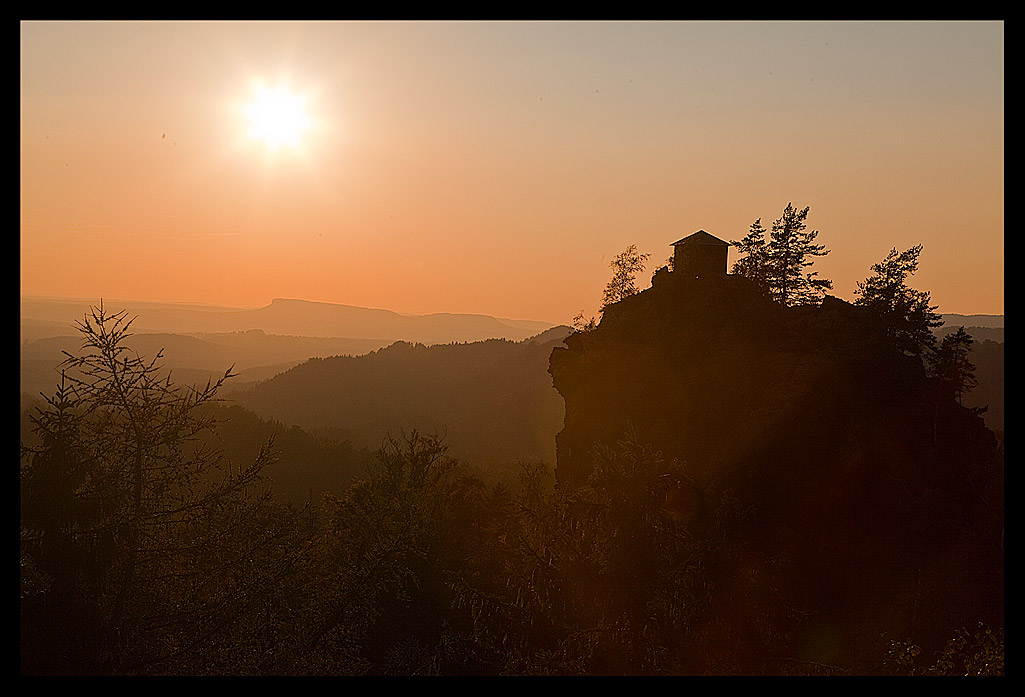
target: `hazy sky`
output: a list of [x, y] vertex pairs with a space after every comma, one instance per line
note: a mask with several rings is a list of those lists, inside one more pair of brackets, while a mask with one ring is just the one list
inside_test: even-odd
[[[757, 217], [768, 228], [789, 202], [812, 208], [807, 221], [832, 252], [814, 266], [845, 300], [891, 248], [925, 244], [912, 286], [929, 291], [942, 313], [1004, 313], [1004, 28], [1001, 22], [844, 22], [369, 22], [317, 23], [127, 22], [21, 23], [21, 293], [258, 307], [279, 296], [413, 312], [468, 312], [568, 324], [579, 310], [596, 313], [612, 257], [632, 243], [653, 256], [642, 282], [671, 255], [671, 243], [701, 228], [725, 240], [742, 238]], [[274, 148], [250, 133], [249, 106], [261, 87], [300, 99], [309, 122], [298, 141]]]

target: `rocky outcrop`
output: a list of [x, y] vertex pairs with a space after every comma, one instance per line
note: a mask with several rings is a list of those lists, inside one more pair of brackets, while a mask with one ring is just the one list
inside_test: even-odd
[[[700, 492], [731, 490], [752, 513], [739, 535], [772, 558], [785, 560], [773, 577], [797, 612], [829, 623], [848, 660], [877, 651], [881, 635], [939, 641], [958, 627], [985, 620], [1003, 626], [1002, 458], [993, 435], [979, 417], [938, 392], [919, 359], [892, 348], [871, 312], [828, 295], [819, 305], [784, 309], [761, 295], [747, 279], [734, 276], [684, 279], [662, 272], [648, 289], [609, 307], [595, 330], [573, 334], [550, 357], [553, 384], [565, 401], [564, 429], [557, 436], [557, 480], [562, 487], [580, 487], [590, 474], [596, 444], [612, 445], [631, 428], [639, 440], [660, 450], [666, 462], [682, 462]], [[723, 585], [728, 588], [738, 569], [726, 570]]]

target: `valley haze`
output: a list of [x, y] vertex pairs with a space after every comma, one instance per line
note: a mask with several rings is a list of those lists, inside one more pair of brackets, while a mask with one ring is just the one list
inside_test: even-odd
[[[201, 304], [108, 300], [101, 301], [108, 315], [124, 310], [132, 321], [129, 347], [143, 356], [152, 357], [163, 351], [164, 365], [174, 371], [176, 380], [193, 383], [222, 375], [230, 365], [237, 377], [225, 384], [224, 394], [270, 378], [309, 359], [342, 355], [361, 356], [399, 341], [427, 344], [465, 343], [497, 339], [521, 342], [556, 326], [546, 322], [500, 318], [483, 315], [440, 313], [428, 315], [406, 315], [386, 310], [278, 298], [262, 308], [235, 308]], [[52, 392], [57, 378], [55, 368], [65, 357], [65, 352], [75, 354], [82, 345], [76, 326], [101, 300], [25, 296], [21, 298], [21, 392], [33, 397]]]
[[[557, 325], [539, 321], [499, 318], [478, 314], [439, 313], [424, 315], [406, 315], [387, 310], [293, 299], [276, 298], [267, 306], [249, 309], [197, 304], [102, 300], [104, 307], [108, 312], [128, 311], [129, 315], [138, 318], [132, 328], [137, 332], [163, 332], [189, 334], [238, 332], [259, 329], [269, 334], [323, 338], [336, 337], [390, 342], [400, 340], [426, 344], [475, 341], [497, 338], [519, 341]], [[101, 299], [91, 300], [23, 296], [21, 300], [22, 339], [66, 334], [88, 311], [90, 306], [99, 306]]]

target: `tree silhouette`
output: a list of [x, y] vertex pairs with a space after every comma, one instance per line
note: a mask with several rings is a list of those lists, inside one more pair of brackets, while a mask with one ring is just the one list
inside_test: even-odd
[[908, 288], [907, 279], [917, 271], [922, 245], [917, 245], [898, 253], [894, 247], [882, 261], [871, 266], [872, 276], [857, 284], [855, 304], [871, 308], [882, 318], [888, 335], [902, 351], [915, 355], [923, 355], [935, 347], [936, 339], [931, 329], [943, 325], [942, 317], [934, 311], [937, 306], [930, 306], [930, 296], [928, 292]]
[[958, 401], [962, 406], [964, 395], [979, 384], [975, 376], [975, 367], [968, 359], [974, 339], [962, 326], [956, 332], [948, 333], [935, 351], [932, 362], [933, 373]]
[[388, 438], [379, 452], [377, 465], [340, 497], [325, 497], [324, 507], [329, 584], [322, 584], [324, 592], [314, 599], [316, 622], [309, 628], [308, 652], [345, 656], [344, 671], [377, 674], [497, 673], [504, 664], [504, 650], [512, 651], [512, 639], [504, 647], [496, 646], [500, 618], [482, 615], [481, 599], [509, 592], [501, 540], [512, 505], [508, 492], [501, 484], [490, 488], [450, 456], [441, 436], [413, 431], [400, 439]]
[[753, 223], [747, 236], [739, 241], [731, 241], [743, 255], [734, 265], [732, 272], [752, 279], [775, 300], [785, 307], [819, 301], [827, 288], [832, 289], [832, 280], [817, 278], [818, 272], [805, 270], [815, 263], [809, 257], [826, 256], [829, 252], [824, 245], [814, 244], [819, 231], [807, 230], [806, 221], [810, 208], [806, 207], [799, 211], [789, 202], [781, 217], [774, 221], [767, 242], [765, 238], [766, 230], [762, 227], [759, 219]]
[[613, 275], [604, 290], [601, 308], [603, 310], [610, 305], [639, 292], [636, 282], [637, 275], [643, 270], [647, 261], [651, 255], [647, 253], [638, 253], [636, 245], [630, 245], [610, 262], [610, 266], [613, 270]]
[[251, 466], [236, 468], [194, 440], [215, 424], [196, 413], [199, 406], [209, 402], [230, 374], [201, 388], [180, 388], [161, 372], [158, 356], [150, 360], [132, 354], [125, 345], [130, 324], [125, 313], [107, 314], [101, 306], [79, 323], [84, 349], [61, 364], [62, 384], [31, 420], [40, 445], [23, 448], [21, 475], [22, 566], [37, 570], [36, 587], [22, 603], [23, 636], [22, 665], [27, 672], [88, 673], [146, 673], [190, 655], [195, 658], [232, 631], [253, 592], [263, 586], [254, 565], [265, 553], [275, 557], [270, 569], [282, 569], [282, 557], [270, 551], [286, 516], [267, 518], [269, 492], [253, 492], [260, 470], [274, 458], [268, 443]]
[[751, 225], [749, 233], [741, 240], [732, 240], [731, 243], [742, 256], [734, 263], [732, 274], [743, 276], [752, 280], [766, 293], [770, 294], [768, 249], [765, 237], [767, 231], [762, 227], [760, 217]]
[[597, 324], [596, 319], [594, 316], [587, 318], [583, 310], [582, 310], [573, 318], [572, 325], [573, 329], [578, 332], [582, 332], [589, 331], [595, 328]]

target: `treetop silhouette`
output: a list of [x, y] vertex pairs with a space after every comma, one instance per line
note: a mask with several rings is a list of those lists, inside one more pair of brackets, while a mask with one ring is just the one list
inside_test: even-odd
[[825, 246], [814, 242], [818, 235], [818, 230], [808, 230], [806, 221], [810, 207], [798, 210], [789, 202], [781, 217], [774, 221], [767, 241], [765, 228], [761, 226], [760, 218], [753, 223], [747, 236], [739, 241], [730, 241], [743, 256], [734, 265], [732, 273], [750, 278], [777, 302], [786, 307], [820, 301], [826, 289], [833, 289], [832, 280], [818, 278], [818, 271], [805, 271], [814, 264], [812, 257], [826, 256], [829, 252]]
[[888, 335], [902, 351], [915, 355], [923, 355], [935, 348], [936, 340], [931, 329], [944, 325], [941, 316], [935, 312], [937, 306], [930, 305], [930, 292], [913, 290], [907, 284], [907, 279], [917, 271], [919, 256], [924, 246], [918, 244], [900, 253], [894, 247], [882, 261], [871, 266], [872, 276], [857, 284], [855, 304], [871, 308], [882, 318]]

